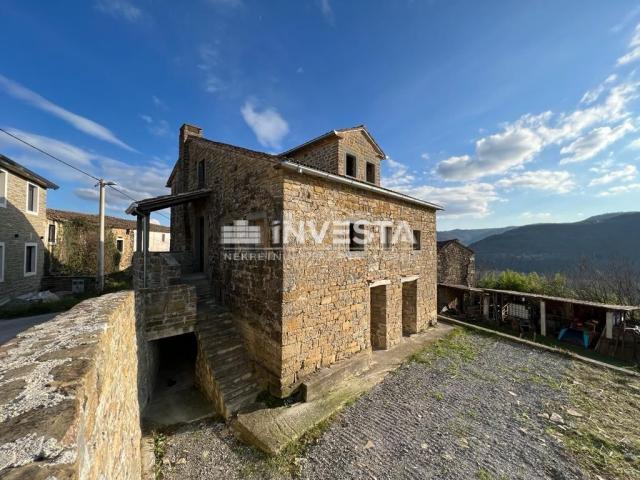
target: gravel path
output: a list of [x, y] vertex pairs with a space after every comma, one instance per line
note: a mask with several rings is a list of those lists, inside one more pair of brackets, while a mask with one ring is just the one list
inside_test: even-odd
[[408, 363], [339, 415], [318, 441], [298, 456], [283, 460], [267, 459], [263, 454], [238, 443], [224, 425], [212, 422], [184, 427], [169, 437], [164, 472], [166, 479], [212, 478], [289, 478], [291, 470], [306, 479], [399, 479], [403, 478], [474, 479], [514, 478], [529, 479], [587, 479], [557, 440], [545, 433], [552, 414], [564, 414], [558, 406], [567, 402], [559, 382], [571, 362], [559, 356], [489, 337], [469, 333], [454, 337], [450, 345], [430, 350], [420, 361]]

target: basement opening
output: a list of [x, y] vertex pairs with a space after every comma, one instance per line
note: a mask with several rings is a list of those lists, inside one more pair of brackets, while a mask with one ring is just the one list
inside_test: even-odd
[[406, 336], [417, 333], [417, 280], [407, 281], [402, 283], [402, 325], [403, 335]]
[[386, 349], [387, 345], [386, 305], [387, 301], [386, 294], [386, 285], [381, 285], [370, 288], [370, 327], [371, 345], [373, 350]]
[[196, 338], [193, 332], [165, 338], [153, 341], [156, 353], [157, 369], [151, 399], [144, 412], [143, 417], [146, 424], [152, 427], [170, 425], [197, 420], [209, 416], [213, 413], [213, 409], [204, 396], [198, 389], [196, 383], [196, 360], [198, 351]]

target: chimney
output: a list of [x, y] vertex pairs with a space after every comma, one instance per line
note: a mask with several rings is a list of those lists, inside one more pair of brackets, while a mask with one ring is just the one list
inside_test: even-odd
[[183, 147], [185, 143], [189, 137], [202, 137], [202, 128], [193, 125], [187, 124], [183, 124], [180, 129], [179, 140], [179, 158], [183, 158]]

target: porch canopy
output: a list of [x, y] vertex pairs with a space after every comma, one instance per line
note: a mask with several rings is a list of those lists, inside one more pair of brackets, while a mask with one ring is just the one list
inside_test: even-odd
[[198, 199], [205, 198], [210, 195], [212, 189], [201, 189], [177, 194], [154, 197], [134, 202], [126, 209], [126, 213], [137, 217], [136, 252], [143, 251], [143, 283], [146, 288], [147, 276], [147, 269], [149, 246], [150, 216], [152, 212], [191, 202]]

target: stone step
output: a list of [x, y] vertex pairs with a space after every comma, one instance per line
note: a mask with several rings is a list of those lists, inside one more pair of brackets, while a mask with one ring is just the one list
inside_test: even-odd
[[254, 403], [260, 389], [257, 383], [241, 336], [235, 325], [233, 315], [223, 307], [219, 306], [209, 298], [199, 297], [197, 307], [197, 315], [196, 332], [199, 346], [211, 373], [212, 386], [210, 395], [216, 395], [216, 403], [222, 405], [222, 414], [228, 418], [244, 407]]

